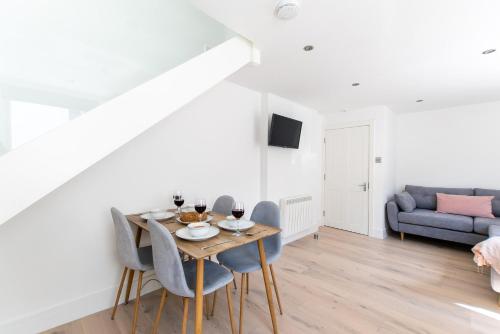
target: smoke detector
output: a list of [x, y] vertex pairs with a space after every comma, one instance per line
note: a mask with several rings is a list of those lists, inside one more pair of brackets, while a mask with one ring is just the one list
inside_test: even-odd
[[298, 14], [299, 8], [299, 4], [298, 0], [280, 0], [277, 4], [275, 10], [275, 16], [280, 19], [287, 20], [291, 19], [297, 16]]

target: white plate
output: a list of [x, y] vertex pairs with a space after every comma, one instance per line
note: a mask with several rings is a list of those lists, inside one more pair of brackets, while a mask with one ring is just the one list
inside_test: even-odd
[[184, 222], [178, 217], [176, 218], [177, 222], [182, 223], [180, 224], [184, 224], [186, 225], [190, 223], [205, 222], [209, 222], [214, 218], [212, 217], [213, 216], [207, 215], [207, 219], [206, 220], [198, 221], [188, 222]]
[[147, 213], [140, 215], [141, 218], [146, 220], [151, 219], [160, 220], [164, 220], [169, 219], [175, 216], [175, 214], [170, 212], [164, 211], [163, 212]]
[[206, 235], [199, 237], [193, 237], [190, 233], [188, 228], [187, 227], [176, 230], [176, 236], [182, 239], [190, 241], [202, 241], [207, 240], [216, 236], [220, 233], [220, 231], [217, 227], [211, 226], [210, 227], [208, 232]]
[[[231, 231], [236, 231], [237, 229], [236, 220], [228, 221], [229, 220], [225, 220], [218, 222], [218, 226], [223, 229]], [[245, 220], [240, 220], [239, 223], [240, 228], [238, 229], [241, 231], [245, 231], [250, 229], [256, 225], [253, 221]]]

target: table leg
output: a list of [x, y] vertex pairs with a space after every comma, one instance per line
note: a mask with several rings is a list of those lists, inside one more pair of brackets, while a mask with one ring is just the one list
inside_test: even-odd
[[197, 260], [196, 267], [196, 278], [195, 301], [195, 334], [202, 334], [203, 309], [203, 293], [204, 271], [204, 258]]
[[137, 229], [135, 241], [136, 245], [136, 247], [139, 247], [142, 234], [143, 229], [140, 227], [137, 228]]
[[[133, 281], [134, 276], [135, 272], [134, 270], [129, 270], [129, 273], [127, 285], [125, 299], [125, 304], [129, 304], [129, 298]], [[139, 247], [143, 229], [142, 228], [138, 226], [137, 228], [135, 240], [136, 247]]]
[[270, 284], [268, 267], [266, 257], [265, 251], [263, 243], [263, 239], [258, 239], [258, 247], [263, 276], [266, 292], [268, 303], [270, 313], [273, 327], [273, 333], [278, 334], [278, 331], [276, 319], [275, 312], [273, 304], [273, 299], [272, 292]]

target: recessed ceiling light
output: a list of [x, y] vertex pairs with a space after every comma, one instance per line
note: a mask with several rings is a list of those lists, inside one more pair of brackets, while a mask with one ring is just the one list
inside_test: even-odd
[[353, 85], [351, 86], [356, 87], [360, 85], [361, 84], [357, 82], [351, 84]]
[[424, 102], [424, 100], [423, 99], [419, 99], [415, 101], [418, 103]]
[[496, 49], [488, 49], [484, 51], [481, 53], [485, 55], [490, 54], [496, 51]]
[[313, 50], [314, 48], [315, 47], [311, 45], [307, 45], [303, 47], [304, 51], [308, 52]]

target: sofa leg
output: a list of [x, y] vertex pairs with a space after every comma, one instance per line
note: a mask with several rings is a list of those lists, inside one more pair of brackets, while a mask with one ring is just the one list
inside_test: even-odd
[[402, 242], [404, 239], [404, 232], [400, 232], [400, 238]]
[[498, 306], [500, 306], [500, 292], [497, 297]]

